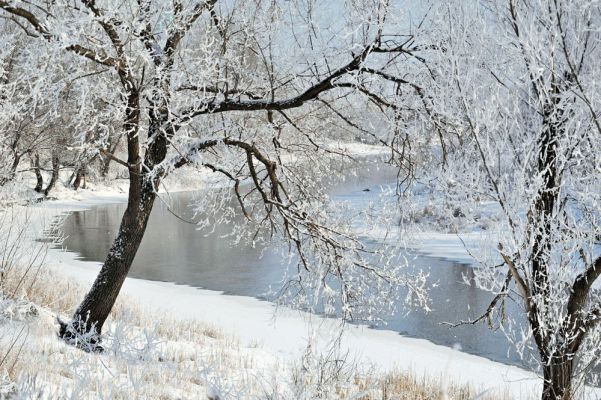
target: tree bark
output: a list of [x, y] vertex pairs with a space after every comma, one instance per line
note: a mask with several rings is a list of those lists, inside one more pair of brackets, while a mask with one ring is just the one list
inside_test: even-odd
[[53, 189], [59, 177], [60, 165], [60, 161], [58, 155], [59, 154], [54, 153], [52, 157], [52, 173], [50, 181], [44, 191], [44, 196], [48, 196], [49, 192]]
[[552, 358], [551, 362], [543, 366], [543, 376], [544, 380], [543, 387], [542, 400], [573, 400], [572, 387], [573, 365], [573, 357], [564, 354], [563, 356]]
[[69, 326], [65, 324], [61, 325], [60, 335], [67, 339], [75, 339], [77, 335], [89, 333], [100, 334], [103, 326], [116, 300], [124, 281], [127, 276], [145, 232], [156, 195], [151, 182], [142, 183], [141, 192], [138, 185], [130, 185], [128, 205], [122, 219], [118, 234], [111, 247], [102, 268], [93, 285], [74, 315], [73, 327], [69, 331]]
[[36, 185], [33, 189], [38, 193], [42, 193], [43, 185], [43, 177], [40, 170], [39, 155], [35, 153], [34, 160], [34, 172], [36, 176]]
[[74, 171], [74, 176], [75, 176], [73, 180], [72, 187], [74, 190], [78, 190], [81, 185], [82, 180], [84, 176], [83, 167], [79, 167], [75, 173]]

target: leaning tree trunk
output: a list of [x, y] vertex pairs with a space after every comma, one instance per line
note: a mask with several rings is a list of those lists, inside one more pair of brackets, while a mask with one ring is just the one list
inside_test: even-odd
[[[156, 195], [152, 182], [147, 180], [139, 185], [130, 185], [128, 205], [122, 219], [118, 234], [111, 247], [100, 272], [90, 290], [76, 311], [71, 325], [61, 323], [60, 336], [69, 340], [76, 339], [78, 335], [91, 334], [100, 334], [103, 326], [116, 300], [134, 259], [145, 232]], [[93, 346], [97, 342], [91, 341]], [[137, 179], [144, 180], [143, 176]]]
[[162, 128], [166, 120], [166, 113], [152, 116], [148, 132], [150, 144], [147, 148], [143, 162], [141, 161], [138, 131], [139, 113], [137, 92], [132, 92], [128, 100], [128, 116], [125, 126], [128, 137], [129, 190], [127, 207], [122, 219], [118, 234], [111, 247], [102, 268], [93, 285], [76, 311], [71, 324], [61, 323], [60, 335], [68, 341], [75, 341], [77, 345], [80, 338], [90, 346], [83, 343], [83, 348], [95, 351], [103, 349], [97, 345], [97, 338], [117, 298], [121, 288], [127, 276], [144, 235], [156, 196], [156, 192], [162, 175], [142, 172], [142, 163], [147, 171], [152, 171], [155, 166], [164, 160], [167, 152], [167, 138]]
[[563, 356], [555, 357], [547, 364], [543, 366], [543, 376], [544, 380], [543, 387], [542, 400], [572, 400], [573, 398], [572, 388], [573, 366], [573, 357], [564, 354]]

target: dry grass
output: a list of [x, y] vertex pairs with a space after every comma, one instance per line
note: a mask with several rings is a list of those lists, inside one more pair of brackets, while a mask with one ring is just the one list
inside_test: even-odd
[[[404, 373], [390, 373], [378, 381], [381, 394], [378, 399], [386, 400], [401, 399], [424, 400], [444, 399], [465, 400], [473, 399], [477, 397], [480, 400], [501, 400], [510, 399], [509, 395], [489, 395], [468, 386], [460, 386], [452, 383], [450, 384], [445, 383], [443, 379], [435, 379], [431, 377], [425, 377], [419, 378], [415, 376]], [[365, 400], [372, 399], [368, 396]]]
[[[211, 327], [197, 322], [175, 320], [142, 311], [136, 304], [128, 308], [126, 299], [122, 299], [105, 326], [105, 354], [89, 354], [67, 345], [57, 338], [56, 312], [72, 312], [84, 291], [78, 286], [64, 280], [59, 275], [45, 270], [35, 283], [19, 293], [22, 304], [36, 304], [36, 312], [22, 312], [2, 321], [3, 333], [0, 342], [0, 354], [9, 354], [3, 364], [10, 380], [16, 383], [17, 392], [27, 393], [26, 397], [42, 395], [42, 398], [109, 398], [113, 399], [150, 398], [174, 399], [187, 398], [206, 398], [211, 390], [221, 393], [237, 393], [242, 397], [264, 394], [266, 384], [260, 369], [264, 367], [274, 371], [281, 370], [277, 360], [259, 349], [242, 348], [237, 342]], [[17, 280], [5, 279], [7, 293]]]
[[[1, 285], [3, 292], [14, 298], [23, 298], [60, 315], [67, 316], [71, 314], [85, 295], [85, 289], [81, 284], [67, 280], [59, 273], [45, 267], [41, 267], [33, 273], [23, 274], [23, 268], [17, 268], [5, 275]], [[158, 314], [149, 310], [145, 310], [127, 297], [122, 295], [118, 300], [110, 314], [109, 321], [126, 321], [135, 326], [155, 326], [157, 335], [169, 339], [180, 339], [182, 334], [188, 340], [193, 340], [205, 337], [216, 339], [227, 339], [235, 343], [234, 337], [226, 337], [222, 331], [216, 327], [198, 322]]]
[[[107, 324], [107, 352], [101, 355], [88, 354], [66, 345], [56, 337], [55, 313], [70, 314], [85, 292], [81, 286], [68, 281], [58, 273], [45, 268], [38, 273], [37, 278], [26, 277], [23, 284], [17, 274], [5, 276], [3, 283], [4, 293], [11, 293], [18, 284], [19, 297], [38, 305], [35, 313], [26, 312], [3, 325], [10, 328], [14, 334], [2, 336], [14, 338], [25, 327], [4, 364], [10, 380], [17, 384], [17, 389], [37, 394], [45, 393], [46, 398], [58, 398], [68, 395], [77, 398], [107, 398], [116, 399], [147, 398], [178, 399], [207, 398], [213, 387], [226, 398], [323, 398], [372, 400], [379, 399], [447, 399], [464, 400], [476, 398], [479, 393], [469, 388], [443, 384], [442, 380], [425, 377], [420, 378], [404, 373], [359, 375], [353, 365], [348, 365], [346, 374], [323, 379], [324, 372], [315, 369], [294, 384], [290, 368], [254, 345], [244, 348], [233, 338], [214, 328], [195, 321], [183, 321], [143, 310], [125, 298], [120, 299]], [[2, 340], [0, 344], [0, 354], [6, 354], [12, 340]], [[505, 397], [483, 396], [478, 399], [499, 400]], [[314, 385], [320, 373], [321, 387]], [[280, 378], [289, 383], [277, 382]]]
[[450, 383], [443, 379], [437, 379], [430, 376], [418, 377], [408, 372], [391, 372], [383, 374], [376, 370], [366, 374], [357, 374], [357, 366], [349, 366], [350, 376], [338, 376], [328, 385], [319, 386], [307, 378], [303, 383], [305, 390], [310, 387], [314, 397], [319, 397], [344, 400], [346, 399], [363, 400], [471, 400], [475, 399], [482, 400], [509, 400], [513, 398], [508, 393], [489, 393], [485, 390], [477, 390], [472, 387]]

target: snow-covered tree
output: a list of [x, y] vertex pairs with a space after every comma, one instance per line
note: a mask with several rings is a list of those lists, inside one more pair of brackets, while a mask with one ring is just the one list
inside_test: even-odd
[[[70, 76], [94, 76], [101, 86], [82, 87], [78, 105], [88, 133], [99, 127], [102, 118], [92, 118], [95, 110], [110, 120], [111, 114], [123, 117], [121, 133], [127, 142], [127, 160], [113, 154], [110, 145], [97, 151], [129, 171], [128, 203], [118, 234], [93, 286], [74, 315], [74, 324], [64, 324], [60, 334], [75, 339], [81, 334], [100, 333], [139, 247], [161, 182], [174, 170], [184, 166], [213, 171], [231, 182], [230, 195], [235, 197], [253, 232], [250, 240], [284, 240], [298, 261], [298, 272], [286, 288], [304, 298], [325, 298], [347, 317], [372, 316], [376, 306], [395, 303], [384, 297], [394, 295], [396, 286], [406, 285], [423, 301], [422, 279], [407, 279], [399, 267], [359, 241], [325, 193], [318, 174], [331, 174], [324, 161], [337, 152], [328, 148], [328, 140], [348, 133], [377, 140], [392, 126], [418, 119], [415, 105], [425, 101], [413, 79], [424, 71], [424, 55], [433, 49], [420, 37], [421, 20], [414, 21], [386, 1], [359, 0], [349, 1], [149, 1], [125, 2], [87, 0], [47, 2], [40, 1], [0, 0], [0, 12], [51, 48], [64, 51], [71, 67]], [[111, 106], [104, 112], [85, 96], [92, 93]], [[379, 118], [365, 119], [365, 115], [378, 111]], [[224, 202], [200, 205], [218, 209]]]
[[[113, 94], [104, 86], [105, 80], [98, 77], [108, 70], [89, 69], [91, 63], [82, 59], [78, 63], [68, 57], [66, 53], [52, 44], [32, 37], [36, 35], [13, 23], [14, 18], [0, 20], [0, 34], [3, 44], [0, 60], [0, 117], [3, 130], [0, 139], [0, 151], [3, 162], [0, 166], [0, 186], [6, 192], [10, 191], [6, 185], [18, 178], [35, 176], [35, 191], [46, 196], [58, 181], [60, 170], [73, 167], [75, 171], [71, 180], [75, 182], [82, 165], [90, 165], [90, 160], [98, 159], [103, 149], [115, 149], [120, 137], [115, 127], [120, 116], [118, 111], [119, 93]], [[101, 169], [107, 171], [109, 158], [104, 158]], [[81, 107], [83, 101], [87, 106]]]
[[[35, 60], [32, 54], [33, 47], [24, 34], [9, 25], [3, 24], [1, 33], [4, 45], [0, 57], [0, 98], [1, 122], [3, 129], [0, 139], [0, 155], [3, 161], [0, 167], [0, 186], [4, 186], [16, 178], [20, 169], [29, 162], [38, 166], [34, 170], [39, 173], [40, 169], [40, 154], [51, 148], [57, 139], [56, 123], [53, 119], [53, 96], [48, 94], [55, 88], [48, 84], [49, 75], [53, 75], [50, 67], [45, 67]], [[42, 181], [35, 187], [40, 192], [44, 191]]]
[[[544, 380], [542, 399], [573, 399], [580, 383], [593, 377], [592, 368], [598, 365], [601, 333], [601, 298], [595, 284], [601, 273], [599, 246], [601, 242], [601, 158], [598, 153], [601, 146], [601, 91], [599, 73], [601, 13], [596, 0], [484, 1], [469, 5], [461, 1], [445, 3], [441, 11], [445, 52], [440, 52], [435, 111], [443, 116], [448, 147], [447, 166], [437, 180], [439, 192], [449, 203], [461, 207], [469, 220], [471, 210], [487, 209], [498, 222], [496, 251], [481, 257], [481, 267], [475, 270], [477, 285], [494, 293], [494, 300], [484, 315], [473, 323], [498, 316], [502, 321], [501, 327], [523, 356], [540, 367]], [[526, 325], [504, 318], [503, 303], [516, 297], [522, 300]]]

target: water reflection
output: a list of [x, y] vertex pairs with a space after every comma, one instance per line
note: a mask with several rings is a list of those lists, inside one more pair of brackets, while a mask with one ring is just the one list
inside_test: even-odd
[[[196, 226], [185, 223], [173, 216], [166, 206], [159, 202], [152, 213], [148, 228], [133, 264], [130, 276], [151, 280], [172, 282], [221, 291], [231, 294], [261, 297], [273, 286], [278, 287], [287, 268], [275, 249], [258, 246], [242, 245], [233, 246], [224, 236], [230, 233], [230, 226], [216, 226], [214, 232], [197, 231]], [[472, 319], [480, 315], [491, 301], [491, 295], [465, 283], [464, 276], [469, 279], [474, 275], [471, 267], [446, 260], [420, 256], [412, 258], [413, 268], [429, 269], [430, 283], [439, 283], [430, 293], [433, 309], [429, 314], [416, 309], [407, 315], [401, 314], [389, 318], [385, 327], [396, 331], [404, 335], [427, 339], [435, 343], [447, 346], [458, 346], [464, 351], [507, 363], [520, 364], [518, 357], [509, 347], [503, 333], [491, 331], [483, 324], [450, 328], [440, 322]], [[64, 245], [68, 250], [77, 252], [83, 260], [102, 261], [116, 234], [126, 204], [114, 204], [74, 213], [65, 221], [63, 231], [67, 238]], [[373, 166], [363, 167], [358, 176], [337, 184], [332, 193], [361, 207], [370, 201], [377, 201], [380, 184], [392, 181], [395, 172]], [[188, 205], [195, 194], [189, 193], [180, 193], [172, 196], [169, 208], [186, 218], [192, 218], [193, 214]], [[516, 304], [508, 303], [506, 311], [507, 315], [520, 315]]]

